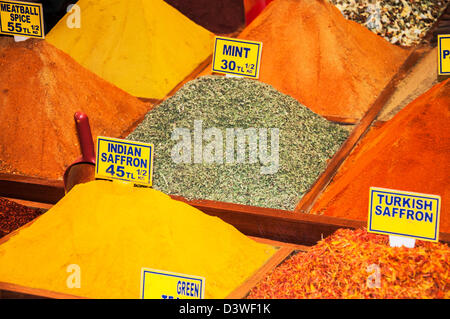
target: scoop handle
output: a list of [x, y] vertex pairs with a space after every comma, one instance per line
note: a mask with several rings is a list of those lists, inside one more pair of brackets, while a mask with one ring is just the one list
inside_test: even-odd
[[88, 117], [85, 113], [81, 112], [75, 112], [74, 118], [76, 123], [76, 127], [79, 138], [80, 146], [81, 146], [82, 158], [84, 162], [95, 163], [95, 152], [93, 140], [90, 126]]

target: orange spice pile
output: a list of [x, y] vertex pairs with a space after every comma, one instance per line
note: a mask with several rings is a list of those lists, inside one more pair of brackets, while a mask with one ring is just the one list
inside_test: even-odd
[[367, 220], [369, 200], [369, 187], [379, 187], [428, 194], [440, 195], [442, 200], [440, 222], [440, 232], [450, 232], [450, 218], [448, 218], [450, 203], [450, 129], [450, 79], [435, 86], [403, 109], [392, 119], [380, 127], [372, 129], [360, 142], [343, 164], [331, 183], [313, 206], [311, 213], [354, 219], [363, 221]]
[[305, 253], [299, 253], [290, 258], [274, 270], [250, 292], [248, 298], [285, 299], [322, 298], [333, 299], [351, 298], [366, 299], [377, 298], [387, 299], [436, 298], [450, 298], [450, 249], [446, 244], [418, 241], [415, 248], [397, 247], [389, 247], [387, 236], [368, 233], [365, 229], [354, 230], [340, 229], [334, 234], [321, 241]]
[[98, 135], [117, 137], [123, 137], [132, 127], [150, 109], [147, 105], [82, 67], [69, 56], [45, 41], [39, 40], [31, 40], [16, 43], [12, 38], [0, 38], [0, 119], [0, 172], [5, 172], [51, 179], [61, 179], [66, 167], [81, 155], [73, 116], [77, 110], [88, 114], [94, 138]]
[[317, 113], [330, 119], [357, 119], [361, 118], [397, 71], [407, 56], [409, 51], [393, 45], [357, 23], [345, 19], [336, 7], [324, 0], [278, 0], [270, 3], [265, 9], [241, 34], [239, 38], [263, 42], [261, 62], [260, 80], [273, 86], [281, 92], [292, 96]]

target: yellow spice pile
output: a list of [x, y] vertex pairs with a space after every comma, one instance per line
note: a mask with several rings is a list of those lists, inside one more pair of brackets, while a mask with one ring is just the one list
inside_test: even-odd
[[[31, 226], [24, 228], [0, 246], [0, 281], [69, 294], [92, 298], [140, 298], [141, 267], [143, 267], [205, 277], [205, 298], [224, 298], [262, 266], [276, 252], [273, 247], [257, 243], [245, 236], [230, 225], [215, 217], [211, 217], [184, 203], [177, 201], [158, 191], [146, 188], [137, 188], [106, 181], [94, 181], [75, 186], [60, 202], [34, 222]], [[79, 265], [81, 272], [81, 288], [67, 288], [68, 275], [67, 267], [72, 264]]]
[[190, 20], [174, 8], [162, 0], [136, 0], [122, 1], [100, 0], [81, 0], [76, 3], [80, 8], [80, 28], [69, 28], [66, 20], [75, 21], [75, 12], [68, 12], [49, 33], [46, 40], [71, 56], [82, 65], [113, 84], [133, 95], [139, 97], [161, 99], [172, 89], [187, 76], [213, 52], [213, 34]]

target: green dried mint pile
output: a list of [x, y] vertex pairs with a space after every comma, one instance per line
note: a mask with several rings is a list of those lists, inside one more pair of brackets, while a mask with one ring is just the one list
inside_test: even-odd
[[187, 83], [174, 95], [149, 112], [141, 124], [127, 137], [131, 140], [152, 143], [155, 147], [153, 179], [153, 187], [167, 194], [180, 195], [188, 199], [205, 199], [264, 207], [292, 210], [326, 167], [328, 161], [335, 153], [348, 136], [350, 129], [328, 121], [310, 110], [291, 97], [283, 94], [268, 85], [261, 82], [244, 78], [234, 78], [219, 76], [205, 76]]
[[422, 39], [433, 25], [445, 9], [450, 0], [366, 0], [362, 1], [356, 0], [327, 0], [336, 6], [347, 19], [357, 22], [365, 26], [373, 32], [383, 37], [388, 41], [394, 44], [405, 46], [412, 46], [420, 43]]

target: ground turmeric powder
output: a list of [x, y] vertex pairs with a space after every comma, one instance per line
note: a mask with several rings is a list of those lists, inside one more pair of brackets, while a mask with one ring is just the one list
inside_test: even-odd
[[83, 66], [132, 95], [145, 98], [161, 99], [200, 64], [212, 54], [213, 48], [213, 34], [190, 20], [174, 8], [162, 0], [143, 0], [121, 1], [99, 0], [81, 0], [76, 3], [81, 9], [81, 28], [71, 28], [66, 25], [71, 13], [62, 18], [45, 39], [58, 48], [67, 53]]
[[[167, 195], [149, 188], [137, 188], [107, 181], [94, 181], [75, 186], [62, 200], [28, 227], [21, 230], [0, 246], [0, 281], [91, 298], [139, 298], [141, 269], [145, 267], [204, 277], [206, 282], [205, 298], [224, 298], [263, 265], [275, 251], [274, 247], [257, 243], [216, 217], [211, 217], [182, 202], [173, 200]], [[67, 267], [73, 264], [80, 266], [81, 288], [68, 288], [66, 282], [69, 275]]]

